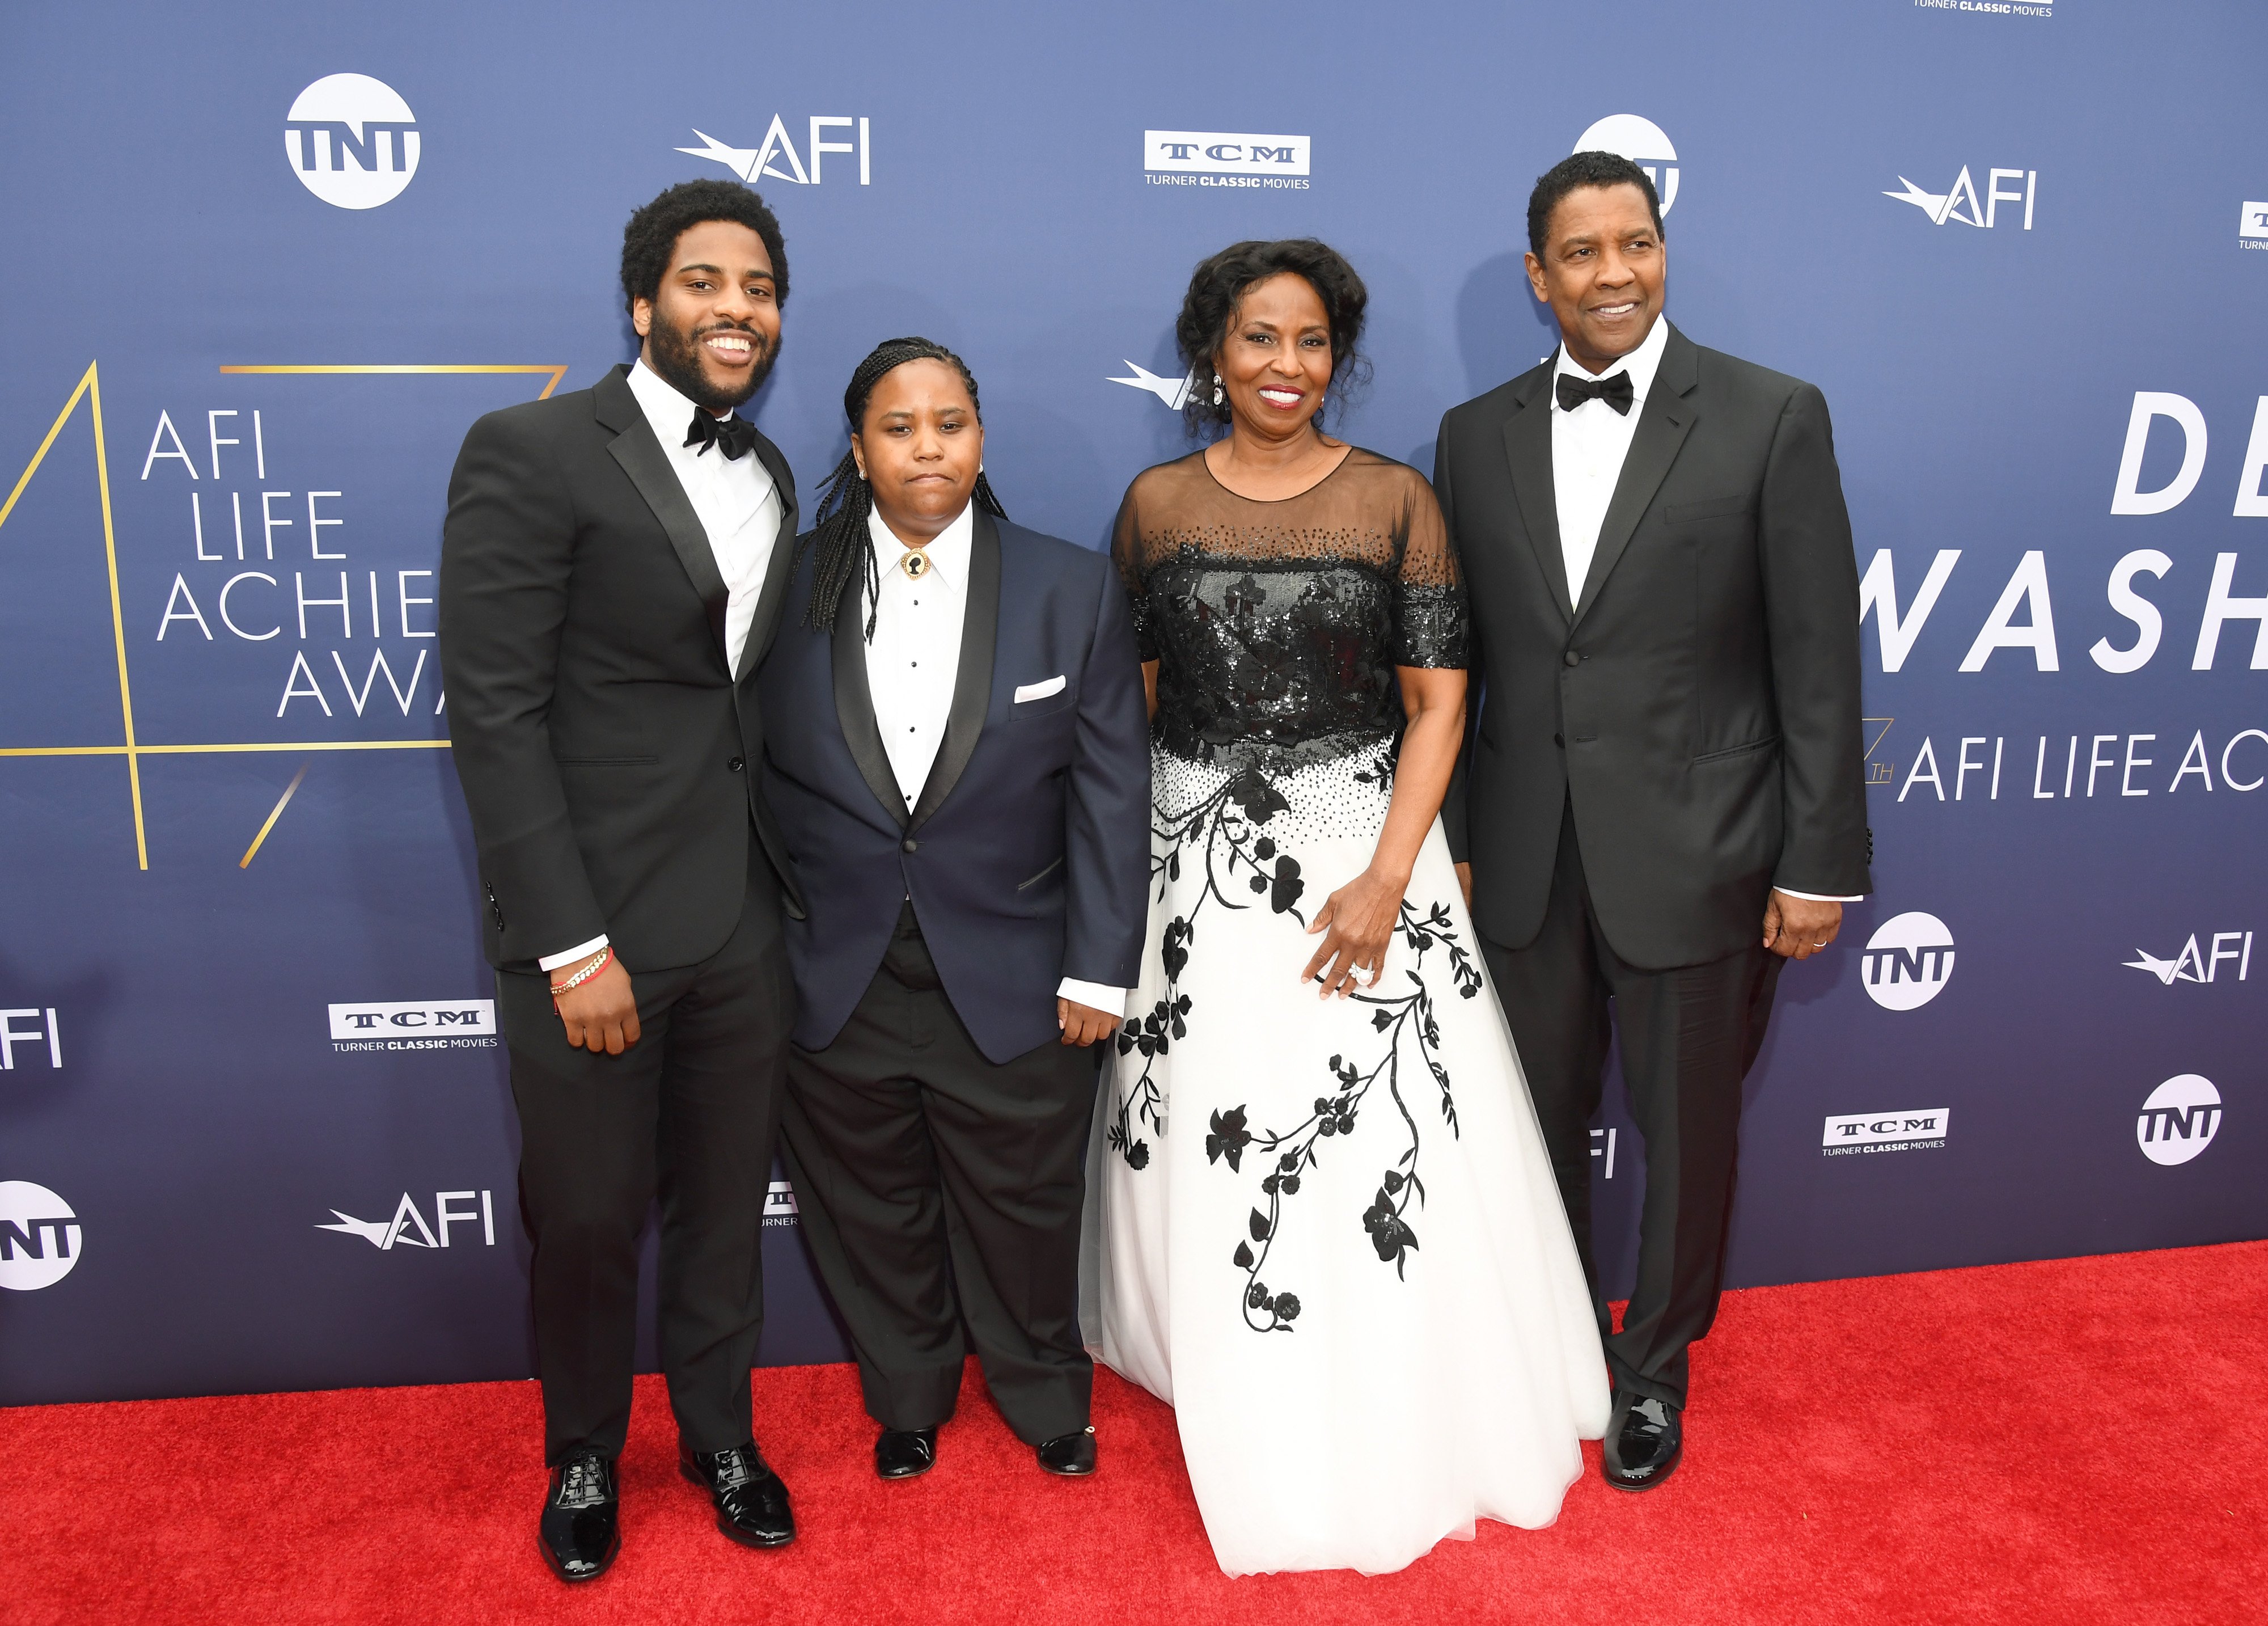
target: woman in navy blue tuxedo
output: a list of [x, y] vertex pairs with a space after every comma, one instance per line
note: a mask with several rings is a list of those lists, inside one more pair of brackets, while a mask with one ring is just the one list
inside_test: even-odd
[[780, 634], [758, 679], [769, 731], [763, 780], [808, 913], [786, 929], [800, 1009], [790, 1053], [783, 1149], [818, 1270], [850, 1330], [877, 1438], [876, 1471], [891, 1479], [929, 1469], [972, 1342], [1000, 1411], [1049, 1472], [1092, 1473], [1091, 1366], [1077, 1325], [1084, 1154], [1096, 1087], [1095, 1043], [1115, 1033], [1143, 950], [1150, 787], [1145, 701], [1128, 604], [1105, 556], [1008, 523], [983, 475], [983, 436], [974, 378], [949, 350], [910, 337], [886, 342], [859, 366], [844, 397], [852, 442], [799, 549]]

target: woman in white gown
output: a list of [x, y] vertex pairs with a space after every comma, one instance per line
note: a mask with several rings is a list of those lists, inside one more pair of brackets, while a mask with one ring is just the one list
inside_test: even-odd
[[1124, 499], [1114, 545], [1132, 597], [1153, 705], [1153, 902], [1141, 985], [1105, 1072], [1090, 1164], [1082, 1315], [1096, 1357], [1173, 1404], [1197, 1503], [1223, 1571], [1397, 1570], [1485, 1518], [1533, 1528], [1550, 1524], [1609, 1415], [1608, 1382], [1591, 1302], [1514, 1051], [1485, 975], [1437, 817], [1462, 732], [1467, 636], [1462, 589], [1432, 491], [1412, 469], [1321, 434], [1316, 410], [1352, 358], [1366, 295], [1351, 268], [1325, 245], [1240, 243], [1198, 267], [1177, 330], [1197, 384], [1191, 411], [1230, 430], [1207, 450], [1144, 472]]

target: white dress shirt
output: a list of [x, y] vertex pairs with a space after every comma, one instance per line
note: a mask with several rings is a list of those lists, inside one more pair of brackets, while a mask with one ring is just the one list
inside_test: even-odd
[[[866, 670], [877, 726], [907, 811], [912, 810], [928, 779], [942, 743], [954, 698], [964, 627], [974, 526], [973, 507], [966, 507], [921, 551], [925, 567], [918, 577], [908, 575], [904, 563], [916, 551], [903, 544], [876, 511], [867, 520], [881, 580], [873, 636], [865, 649]], [[1058, 997], [1123, 1016], [1129, 990], [1064, 979], [1058, 988]]]
[[[783, 515], [782, 500], [770, 472], [753, 451], [736, 460], [726, 460], [718, 447], [683, 445], [696, 408], [695, 403], [649, 368], [642, 358], [629, 370], [628, 383], [703, 527], [727, 593], [725, 638], [734, 675], [741, 673], [746, 646]], [[593, 956], [608, 942], [603, 935], [583, 944], [540, 958], [539, 965], [549, 972]]]
[[[1670, 326], [1660, 315], [1638, 347], [1610, 363], [1605, 372], [1594, 374], [1572, 359], [1564, 343], [1558, 351], [1550, 397], [1554, 486], [1562, 551], [1571, 595], [1576, 603], [1582, 598], [1601, 530], [1664, 351]], [[1635, 396], [1628, 414], [1619, 414], [1603, 400], [1593, 398], [1567, 411], [1557, 402], [1557, 379], [1564, 374], [1589, 383], [1627, 371]], [[1830, 897], [1775, 888], [1787, 896], [1814, 901], [1856, 902], [1859, 897]]]

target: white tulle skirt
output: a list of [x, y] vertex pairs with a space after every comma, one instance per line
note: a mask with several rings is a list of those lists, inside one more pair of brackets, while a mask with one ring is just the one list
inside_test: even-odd
[[1585, 1283], [1521, 1071], [1476, 948], [1438, 824], [1423, 846], [1381, 980], [1359, 998], [1323, 1001], [1299, 975], [1319, 942], [1304, 926], [1329, 894], [1366, 868], [1387, 808], [1389, 759], [1379, 750], [1269, 778], [1156, 756], [1152, 907], [1141, 987], [1103, 1078], [1089, 1169], [1081, 1314], [1095, 1356], [1174, 1406], [1192, 1484], [1219, 1565], [1227, 1574], [1334, 1568], [1393, 1572], [1485, 1519], [1530, 1528], [1550, 1525], [1582, 1466], [1579, 1440], [1602, 1435], [1609, 1406], [1605, 1368]]

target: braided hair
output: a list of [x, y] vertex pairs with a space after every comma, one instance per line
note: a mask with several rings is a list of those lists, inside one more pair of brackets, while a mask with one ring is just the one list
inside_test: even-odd
[[[842, 598], [855, 572], [864, 572], [869, 611], [863, 634], [870, 643], [874, 634], [880, 591], [880, 573], [868, 521], [873, 508], [873, 485], [858, 469], [855, 451], [848, 451], [832, 472], [816, 510], [814, 525], [805, 543], [816, 550], [816, 577], [805, 623], [814, 630], [832, 632]], [[864, 415], [875, 388], [886, 374], [909, 362], [924, 359], [944, 362], [960, 373], [981, 425], [977, 386], [966, 364], [953, 351], [924, 337], [911, 336], [886, 340], [860, 362], [844, 394], [844, 409], [853, 434], [863, 432]], [[1005, 513], [980, 468], [972, 500], [985, 512], [1005, 520]]]

